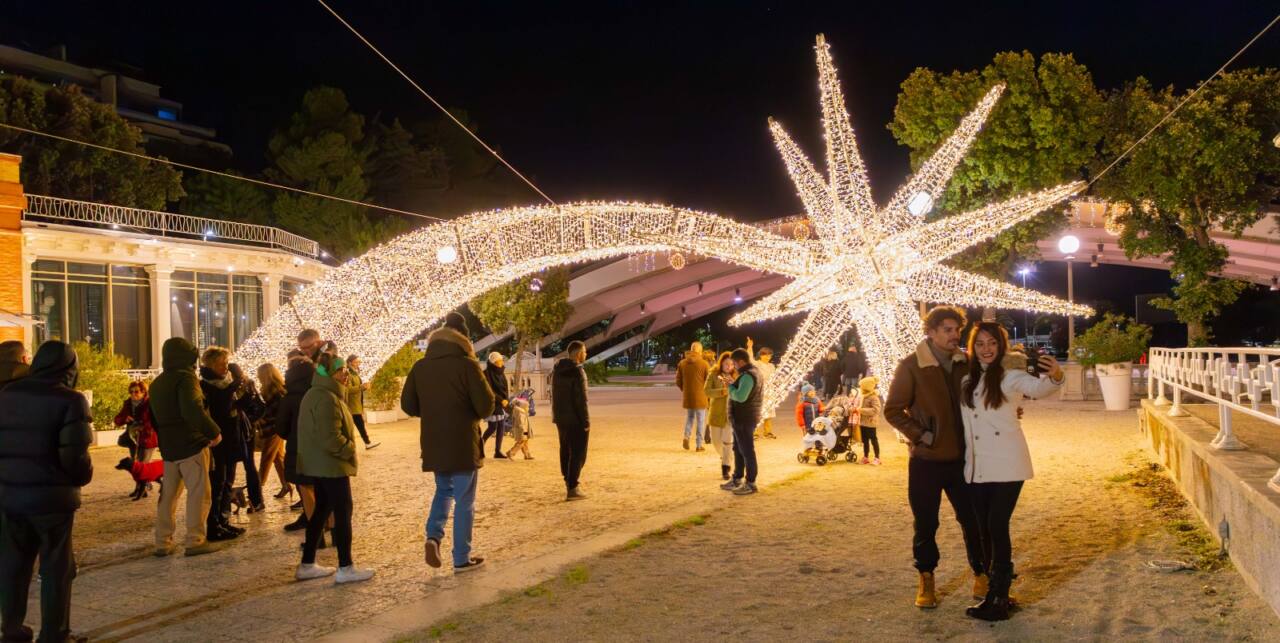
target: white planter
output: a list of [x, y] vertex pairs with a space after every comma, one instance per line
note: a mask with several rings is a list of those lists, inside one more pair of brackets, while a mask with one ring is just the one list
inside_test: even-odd
[[114, 430], [93, 431], [94, 441], [93, 446], [101, 447], [108, 446], [117, 446], [117, 441], [124, 430], [122, 429]]
[[366, 423], [372, 425], [393, 422], [409, 418], [408, 416], [399, 409], [380, 410], [375, 410], [365, 409], [365, 417]]
[[1112, 411], [1129, 409], [1132, 391], [1132, 362], [1127, 362], [1108, 364], [1100, 364], [1095, 367], [1095, 371], [1103, 396], [1105, 408]]

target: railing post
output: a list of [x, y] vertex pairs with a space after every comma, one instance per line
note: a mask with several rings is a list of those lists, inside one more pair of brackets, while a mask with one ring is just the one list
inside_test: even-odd
[[1182, 391], [1180, 387], [1175, 386], [1173, 389], [1173, 398], [1172, 405], [1167, 412], [1168, 417], [1185, 417], [1190, 414], [1181, 407]]
[[1220, 403], [1218, 406], [1219, 416], [1219, 424], [1220, 428], [1218, 434], [1210, 444], [1211, 447], [1220, 450], [1243, 450], [1248, 448], [1236, 438], [1232, 431], [1232, 416], [1230, 407]]

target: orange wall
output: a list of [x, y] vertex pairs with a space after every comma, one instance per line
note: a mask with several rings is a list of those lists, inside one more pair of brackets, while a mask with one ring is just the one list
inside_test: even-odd
[[[0, 153], [0, 309], [16, 313], [25, 313], [23, 302], [23, 288], [22, 273], [23, 264], [22, 237], [20, 229], [21, 212], [27, 206], [19, 175], [20, 156]], [[0, 341], [24, 339], [22, 329], [17, 327], [0, 327]]]

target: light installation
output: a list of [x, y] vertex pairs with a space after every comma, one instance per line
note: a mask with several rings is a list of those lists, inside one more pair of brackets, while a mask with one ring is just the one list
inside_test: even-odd
[[1070, 183], [929, 223], [924, 220], [1003, 89], [993, 87], [957, 130], [881, 210], [875, 207], [825, 40], [819, 35], [817, 46], [821, 100], [827, 143], [828, 176], [822, 177], [776, 121], [769, 125], [810, 219], [805, 231], [790, 238], [712, 214], [665, 205], [630, 202], [591, 202], [498, 209], [430, 225], [397, 237], [331, 270], [326, 276], [298, 294], [242, 344], [235, 357], [241, 364], [282, 363], [301, 328], [314, 328], [346, 352], [360, 355], [370, 376], [407, 341], [468, 300], [512, 280], [556, 266], [653, 252], [677, 252], [706, 257], [792, 278], [792, 283], [755, 303], [730, 321], [739, 324], [807, 311], [807, 315], [765, 391], [765, 408], [771, 411], [848, 328], [857, 327], [872, 367], [882, 375], [890, 374], [894, 360], [911, 351], [921, 335], [913, 300], [1024, 309], [1061, 314], [1089, 314], [1088, 308], [940, 265], [940, 261], [1021, 221], [1081, 190], [1083, 183]]

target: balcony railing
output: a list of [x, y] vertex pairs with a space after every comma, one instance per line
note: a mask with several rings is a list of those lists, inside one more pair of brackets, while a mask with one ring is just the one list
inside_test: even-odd
[[273, 227], [239, 222], [214, 219], [39, 195], [26, 194], [28, 206], [23, 213], [23, 220], [56, 223], [64, 223], [156, 235], [160, 237], [227, 242], [280, 249], [303, 257], [316, 258], [321, 253], [317, 242]]
[[[1248, 348], [1191, 348], [1181, 349], [1151, 348], [1150, 353], [1150, 377], [1148, 383], [1148, 398], [1154, 398], [1157, 405], [1169, 405], [1165, 389], [1171, 389], [1172, 401], [1167, 413], [1174, 417], [1185, 416], [1189, 413], [1182, 408], [1183, 396], [1190, 395], [1217, 405], [1219, 414], [1219, 432], [1210, 444], [1216, 449], [1237, 450], [1248, 448], [1232, 433], [1232, 410], [1264, 421], [1276, 429], [1273, 439], [1280, 440], [1280, 349]], [[1271, 488], [1280, 492], [1280, 471], [1268, 482]]]

